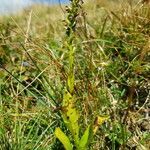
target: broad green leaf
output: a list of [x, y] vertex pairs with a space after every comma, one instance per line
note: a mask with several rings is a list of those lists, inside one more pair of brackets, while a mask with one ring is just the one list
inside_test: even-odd
[[79, 140], [79, 127], [78, 123], [79, 115], [75, 107], [75, 101], [73, 96], [66, 90], [64, 94], [63, 101], [63, 105], [62, 105], [64, 109], [63, 108], [62, 113], [63, 119], [66, 125], [72, 134], [74, 138], [76, 145], [78, 144]]
[[62, 105], [63, 107], [67, 107], [71, 102], [72, 104], [74, 100], [72, 95], [66, 90], [68, 89], [65, 89], [63, 96], [63, 101]]
[[71, 144], [69, 139], [65, 134], [60, 128], [56, 128], [55, 131], [55, 135], [61, 142], [65, 148], [67, 150], [73, 150], [73, 148], [72, 144]]
[[69, 91], [72, 93], [74, 89], [74, 74], [72, 73], [70, 73], [68, 77], [67, 83]]
[[109, 119], [109, 116], [98, 116], [97, 118], [97, 122], [99, 126], [103, 124], [105, 121]]
[[94, 124], [93, 131], [94, 135], [96, 133], [100, 125], [102, 125], [105, 121], [109, 119], [109, 117], [107, 116], [100, 116], [96, 117]]
[[86, 150], [86, 148], [88, 144], [90, 134], [91, 126], [90, 124], [85, 131], [83, 135], [80, 140], [79, 145], [79, 149], [82, 150]]
[[68, 88], [70, 93], [73, 93], [74, 89], [74, 55], [75, 47], [71, 46], [69, 46], [69, 70], [67, 84]]

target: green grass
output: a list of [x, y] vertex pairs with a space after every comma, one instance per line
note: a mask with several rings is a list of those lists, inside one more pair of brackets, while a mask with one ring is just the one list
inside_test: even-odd
[[[76, 98], [76, 105], [80, 115], [79, 123], [81, 127], [81, 136], [96, 115], [108, 115], [110, 118], [99, 129], [90, 144], [89, 150], [101, 150], [110, 149], [114, 150], [123, 149], [131, 149], [148, 150], [150, 147], [149, 120], [150, 92], [150, 75], [149, 77], [150, 68], [150, 8], [149, 4], [142, 5], [140, 2], [137, 6], [136, 1], [132, 5], [126, 2], [122, 3], [118, 3], [105, 1], [95, 1], [93, 4], [88, 3], [84, 4], [77, 19], [77, 26], [74, 34], [75, 58], [74, 62], [75, 66], [74, 71], [75, 78], [74, 91]], [[56, 138], [54, 134], [55, 128], [59, 127], [67, 134], [69, 134], [61, 116], [63, 94], [68, 76], [69, 67], [68, 62], [68, 51], [66, 41], [66, 30], [64, 20], [66, 20], [66, 16], [59, 7], [50, 8], [42, 6], [34, 6], [31, 11], [30, 9], [12, 17], [6, 16], [0, 18], [0, 150], [36, 150], [57, 150], [64, 149], [62, 145]]]

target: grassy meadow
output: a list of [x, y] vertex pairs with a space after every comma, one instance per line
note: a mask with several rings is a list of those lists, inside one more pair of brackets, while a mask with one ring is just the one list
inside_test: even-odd
[[86, 150], [150, 150], [150, 54], [150, 4], [135, 1], [103, 0], [97, 0], [87, 1], [82, 4], [81, 0], [73, 0], [71, 5], [67, 6], [33, 6], [17, 14], [9, 16], [0, 16], [0, 150]]

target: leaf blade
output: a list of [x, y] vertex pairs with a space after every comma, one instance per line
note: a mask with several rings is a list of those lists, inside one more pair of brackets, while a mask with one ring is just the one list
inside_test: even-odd
[[73, 150], [73, 147], [69, 139], [62, 130], [58, 127], [58, 128], [55, 129], [55, 135], [61, 142], [65, 148], [67, 150]]
[[64, 93], [63, 101], [63, 105], [62, 105], [65, 109], [66, 110], [62, 111], [62, 116], [65, 123], [68, 128], [73, 136], [75, 141], [76, 145], [78, 145], [79, 139], [79, 127], [78, 122], [79, 118], [79, 114], [75, 107], [75, 98], [66, 90]]
[[79, 149], [81, 150], [85, 150], [88, 144], [89, 140], [90, 133], [91, 127], [91, 125], [89, 125], [85, 131], [83, 135], [80, 140], [79, 145]]

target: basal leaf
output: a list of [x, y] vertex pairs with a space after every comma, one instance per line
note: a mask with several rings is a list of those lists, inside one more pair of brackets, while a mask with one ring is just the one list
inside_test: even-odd
[[88, 144], [90, 134], [91, 126], [90, 124], [85, 131], [83, 135], [80, 140], [79, 145], [79, 149], [82, 150], [86, 150], [86, 148]]
[[93, 128], [93, 133], [95, 134], [99, 127], [101, 125], [107, 120], [110, 118], [107, 116], [99, 116], [97, 117], [96, 117]]
[[69, 139], [65, 134], [60, 128], [56, 128], [55, 131], [55, 135], [61, 142], [65, 148], [67, 150], [73, 150], [73, 148], [72, 144], [71, 144]]
[[72, 73], [70, 73], [68, 77], [67, 83], [69, 91], [72, 93], [74, 89], [74, 74]]
[[75, 107], [75, 101], [73, 96], [66, 90], [64, 94], [63, 103], [63, 108], [65, 108], [62, 112], [63, 119], [68, 128], [72, 134], [74, 138], [76, 145], [79, 141], [79, 127], [78, 123], [79, 115]]
[[109, 116], [98, 116], [97, 119], [97, 123], [99, 126], [102, 125], [105, 121], [109, 119]]

